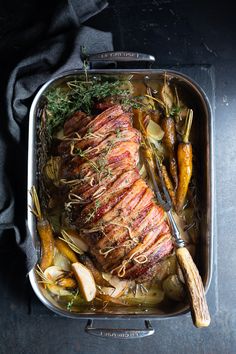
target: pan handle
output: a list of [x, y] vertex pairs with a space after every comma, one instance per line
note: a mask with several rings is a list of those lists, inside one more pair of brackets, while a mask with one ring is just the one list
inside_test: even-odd
[[90, 334], [96, 336], [109, 338], [124, 339], [130, 339], [141, 338], [152, 335], [155, 331], [151, 325], [150, 321], [146, 320], [145, 321], [145, 329], [132, 329], [110, 328], [99, 328], [93, 327], [93, 320], [89, 319], [86, 326], [85, 331]]
[[142, 53], [123, 51], [110, 51], [108, 52], [104, 52], [100, 53], [92, 54], [88, 56], [88, 62], [112, 62], [110, 61], [117, 62], [147, 62], [151, 63], [155, 62], [155, 57], [151, 55]]

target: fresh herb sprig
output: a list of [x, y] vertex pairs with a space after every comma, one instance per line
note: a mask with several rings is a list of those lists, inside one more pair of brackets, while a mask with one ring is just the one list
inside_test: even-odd
[[77, 289], [72, 298], [67, 304], [67, 310], [71, 312], [72, 311], [72, 307], [74, 303], [74, 302], [79, 294], [79, 289]]
[[177, 106], [173, 106], [170, 112], [170, 116], [175, 117], [177, 114], [178, 116], [181, 111], [181, 107]]
[[47, 105], [47, 130], [50, 136], [62, 126], [67, 117], [73, 114], [77, 110], [81, 110], [88, 114], [91, 114], [92, 108], [95, 102], [105, 98], [115, 96], [127, 99], [131, 92], [127, 89], [123, 89], [120, 81], [109, 82], [109, 81], [100, 82], [92, 81], [75, 81], [71, 81], [67, 83], [67, 87], [59, 87], [53, 88], [46, 93]]
[[93, 207], [88, 214], [86, 219], [85, 220], [86, 224], [87, 223], [92, 219], [94, 218], [96, 213], [98, 210], [100, 206], [100, 201], [98, 200], [96, 200], [95, 203], [94, 209]]

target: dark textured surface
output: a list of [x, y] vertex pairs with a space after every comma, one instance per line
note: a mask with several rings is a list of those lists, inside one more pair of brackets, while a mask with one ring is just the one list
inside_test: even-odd
[[[157, 333], [151, 337], [132, 341], [124, 341], [92, 337], [84, 333], [85, 321], [76, 321], [57, 317], [47, 310], [34, 296], [24, 273], [24, 259], [14, 245], [12, 234], [7, 234], [1, 245], [0, 258], [1, 269], [0, 282], [1, 295], [0, 314], [0, 353], [63, 353], [115, 353], [184, 353], [209, 354], [218, 353], [231, 354], [236, 353], [236, 314], [235, 305], [236, 281], [235, 277], [236, 257], [234, 202], [236, 198], [235, 179], [236, 168], [234, 163], [236, 146], [235, 138], [236, 124], [235, 115], [236, 109], [235, 88], [236, 68], [235, 63], [236, 57], [235, 14], [233, 5], [226, 1], [222, 3], [183, 0], [171, 1], [132, 0], [126, 1], [112, 0], [108, 9], [87, 23], [96, 28], [113, 32], [115, 49], [141, 51], [153, 54], [159, 59], [153, 67], [178, 66], [180, 70], [188, 70], [190, 75], [205, 87], [213, 104], [215, 99], [215, 175], [217, 216], [216, 220], [217, 242], [215, 246], [215, 262], [213, 280], [207, 297], [212, 315], [212, 324], [208, 329], [197, 330], [193, 327], [189, 316], [160, 322], [152, 321]], [[32, 1], [21, 0], [21, 2], [11, 1], [1, 3], [0, 30], [1, 65], [2, 77], [1, 92], [4, 92], [4, 82], [7, 78], [8, 72], [23, 55], [26, 44], [17, 42], [17, 33], [31, 25], [36, 21], [43, 21], [45, 11], [53, 13], [53, 1], [42, 1], [36, 4]], [[103, 323], [94, 323], [103, 326], [143, 327], [143, 321], [115, 322]]]

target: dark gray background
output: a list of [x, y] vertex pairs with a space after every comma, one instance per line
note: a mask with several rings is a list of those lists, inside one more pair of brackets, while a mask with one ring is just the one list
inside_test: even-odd
[[[191, 323], [191, 318], [187, 316], [166, 321], [151, 321], [157, 332], [152, 337], [130, 341], [100, 339], [84, 334], [85, 320], [78, 321], [61, 318], [48, 311], [35, 297], [25, 276], [24, 259], [15, 246], [12, 235], [0, 245], [0, 263], [2, 270], [0, 277], [0, 353], [22, 353], [26, 354], [41, 353], [89, 353], [93, 354], [100, 353], [181, 353], [212, 354], [218, 353], [231, 354], [236, 353], [236, 304], [235, 295], [236, 291], [235, 222], [234, 206], [236, 197], [235, 181], [236, 117], [235, 81], [236, 77], [236, 41], [235, 10], [233, 4], [227, 1], [217, 3], [212, 1], [168, 0], [126, 0], [111, 0], [108, 8], [86, 23], [98, 29], [113, 32], [114, 46], [116, 50], [130, 50], [150, 53], [156, 56], [158, 60], [154, 67], [179, 66], [180, 72], [190, 65], [190, 75], [203, 85], [211, 96], [211, 100], [215, 109], [214, 123], [215, 127], [215, 155], [216, 219], [214, 272], [212, 282], [207, 297], [212, 315], [212, 323], [209, 328], [200, 330], [194, 328]], [[0, 25], [2, 82], [7, 79], [8, 72], [24, 54], [24, 44], [9, 40], [13, 34], [37, 21], [43, 21], [44, 15], [52, 12], [55, 1], [41, 2], [23, 0], [19, 2], [9, 0], [1, 5]], [[100, 326], [106, 326], [143, 327], [143, 321], [95, 323]], [[206, 69], [206, 74], [198, 74]]]

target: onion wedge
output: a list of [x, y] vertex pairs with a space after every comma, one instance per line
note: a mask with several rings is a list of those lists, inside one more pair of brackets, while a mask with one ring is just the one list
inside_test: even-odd
[[164, 135], [164, 131], [161, 129], [160, 125], [155, 122], [152, 120], [150, 120], [147, 127], [147, 136], [150, 137], [151, 137], [156, 140], [160, 140], [162, 139]]
[[125, 290], [126, 290], [130, 283], [129, 281], [125, 280], [120, 280], [119, 278], [108, 273], [103, 273], [102, 275], [104, 279], [108, 281], [111, 285], [111, 287], [101, 287], [101, 290], [104, 295], [109, 295], [110, 297], [117, 298], [124, 294]]

